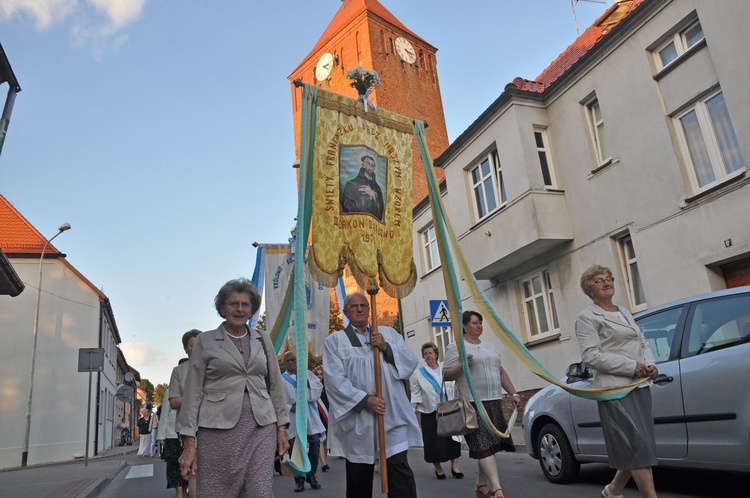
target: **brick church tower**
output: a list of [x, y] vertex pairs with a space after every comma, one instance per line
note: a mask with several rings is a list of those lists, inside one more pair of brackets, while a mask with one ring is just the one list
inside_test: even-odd
[[[375, 69], [383, 83], [375, 87], [370, 99], [378, 106], [405, 116], [422, 120], [427, 123], [427, 139], [430, 152], [435, 158], [446, 149], [449, 144], [437, 71], [436, 48], [407, 28], [377, 0], [343, 0], [338, 11], [313, 48], [288, 77], [290, 81], [297, 79], [352, 98], [357, 98], [357, 93], [345, 76], [347, 71], [359, 65], [365, 69]], [[414, 149], [412, 200], [414, 206], [428, 195], [421, 157], [415, 140]], [[295, 155], [299, 160], [300, 148], [301, 89], [291, 85], [295, 140]], [[443, 171], [437, 169], [438, 181], [443, 179]]]
[[[437, 157], [449, 144], [437, 70], [436, 48], [409, 29], [377, 0], [342, 0], [341, 6], [313, 48], [288, 77], [290, 81], [298, 80], [356, 99], [357, 93], [346, 77], [347, 71], [359, 65], [365, 69], [374, 69], [380, 77], [382, 84], [375, 87], [370, 98], [378, 107], [427, 122], [428, 147], [433, 157]], [[428, 192], [421, 155], [415, 140], [413, 147], [412, 200], [414, 206], [427, 197]], [[381, 291], [378, 295], [379, 324], [391, 326], [398, 313], [398, 302]], [[299, 161], [300, 151], [301, 89], [291, 85], [295, 146], [295, 156]], [[359, 289], [347, 268], [344, 278], [347, 294]], [[437, 181], [443, 180], [443, 169], [436, 169]]]

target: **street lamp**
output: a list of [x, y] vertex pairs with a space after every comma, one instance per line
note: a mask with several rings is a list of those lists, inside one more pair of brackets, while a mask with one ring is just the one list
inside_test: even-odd
[[31, 355], [31, 362], [26, 420], [26, 424], [22, 457], [22, 468], [27, 465], [30, 434], [31, 416], [31, 411], [33, 391], [35, 367], [35, 359], [37, 343], [39, 314], [41, 294], [43, 261], [46, 250], [49, 244], [57, 237], [65, 231], [71, 229], [70, 223], [64, 223], [58, 227], [58, 233], [48, 240], [43, 247], [40, 258], [39, 267], [36, 304]]

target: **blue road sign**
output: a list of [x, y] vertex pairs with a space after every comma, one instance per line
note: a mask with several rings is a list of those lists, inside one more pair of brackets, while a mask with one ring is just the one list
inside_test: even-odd
[[442, 326], [451, 326], [452, 324], [447, 300], [430, 300], [430, 310], [432, 325], [433, 327]]

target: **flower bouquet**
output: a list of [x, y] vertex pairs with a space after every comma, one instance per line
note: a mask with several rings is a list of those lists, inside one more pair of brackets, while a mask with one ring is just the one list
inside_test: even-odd
[[346, 72], [346, 78], [353, 80], [349, 86], [355, 88], [360, 96], [365, 95], [373, 86], [381, 84], [379, 76], [377, 72], [373, 70], [364, 70], [360, 65]]
[[346, 77], [351, 80], [350, 86], [356, 89], [358, 93], [358, 101], [363, 102], [365, 111], [366, 113], [369, 107], [376, 108], [373, 102], [369, 100], [369, 97], [372, 92], [375, 85], [382, 84], [378, 74], [375, 70], [366, 70], [359, 66], [356, 67], [347, 71]]

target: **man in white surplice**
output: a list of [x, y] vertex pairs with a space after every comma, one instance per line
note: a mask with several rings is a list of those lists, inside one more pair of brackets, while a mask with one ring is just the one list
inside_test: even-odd
[[[346, 459], [347, 483], [347, 498], [371, 498], [374, 463], [378, 452], [377, 415], [384, 414], [389, 498], [416, 498], [416, 487], [413, 474], [408, 464], [407, 453], [409, 446], [422, 446], [420, 429], [405, 390], [404, 382], [408, 380], [418, 364], [418, 359], [409, 349], [400, 335], [393, 328], [381, 326], [372, 331], [369, 321], [369, 302], [361, 292], [348, 295], [344, 304], [344, 314], [349, 320], [349, 326], [328, 336], [325, 341], [323, 364], [329, 407], [329, 412], [336, 448]], [[374, 351], [381, 355], [383, 399], [375, 396]]]

